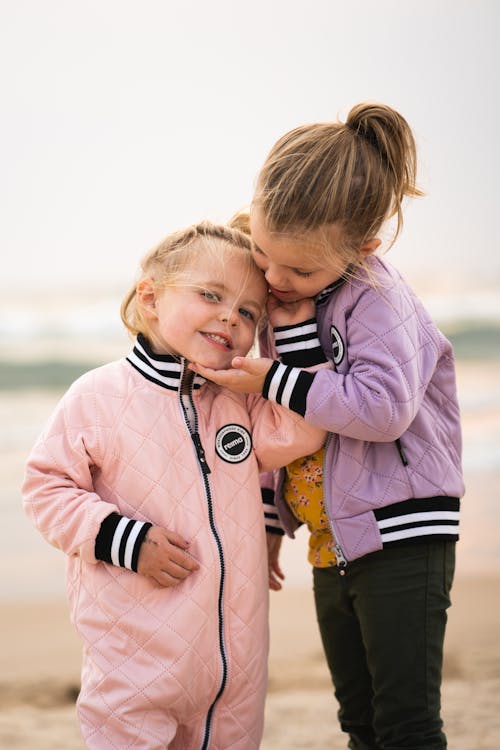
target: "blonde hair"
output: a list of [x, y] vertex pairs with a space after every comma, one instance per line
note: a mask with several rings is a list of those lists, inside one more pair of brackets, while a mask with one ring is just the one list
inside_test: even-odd
[[250, 237], [236, 228], [214, 224], [208, 221], [203, 221], [170, 234], [144, 256], [140, 265], [139, 278], [123, 299], [120, 310], [121, 319], [132, 337], [138, 334], [149, 335], [149, 325], [137, 302], [137, 287], [143, 279], [152, 279], [155, 290], [160, 290], [183, 283], [189, 283], [190, 270], [200, 257], [206, 258], [208, 254], [217, 262], [224, 264], [225, 253], [229, 251], [240, 251], [249, 271], [253, 268], [257, 269], [252, 258]]
[[250, 227], [250, 209], [247, 207], [243, 207], [233, 214], [228, 223], [230, 227], [237, 229], [250, 237], [251, 232]]
[[[339, 246], [335, 247], [335, 259], [343, 258], [347, 265], [363, 265], [359, 250], [367, 241], [376, 237], [385, 221], [394, 216], [398, 219], [391, 246], [400, 232], [403, 224], [402, 207], [403, 197], [424, 195], [416, 184], [416, 144], [411, 130], [405, 119], [393, 109], [383, 104], [361, 103], [351, 109], [345, 122], [317, 123], [297, 127], [280, 138], [272, 148], [259, 174], [253, 204], [262, 211], [268, 231], [295, 235], [335, 226], [339, 236]], [[325, 251], [328, 260], [328, 242], [324, 241]]]

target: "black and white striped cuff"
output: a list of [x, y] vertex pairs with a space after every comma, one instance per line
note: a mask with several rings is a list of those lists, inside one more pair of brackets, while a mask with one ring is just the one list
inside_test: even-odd
[[291, 367], [283, 364], [278, 361], [274, 361], [265, 378], [262, 394], [264, 397], [294, 411], [304, 417], [306, 409], [307, 394], [313, 382], [315, 374], [295, 367]]
[[299, 324], [273, 328], [276, 349], [279, 357], [284, 364], [299, 367], [309, 367], [323, 363], [327, 361], [321, 346], [318, 335], [316, 318], [312, 318]]
[[114, 512], [103, 520], [95, 544], [95, 553], [96, 559], [137, 572], [137, 566], [140, 549], [147, 532], [152, 525], [148, 522], [136, 521], [120, 515]]
[[460, 509], [460, 502], [458, 498], [446, 497], [438, 497], [406, 500], [374, 511], [384, 547], [419, 541], [424, 541], [428, 538], [452, 541], [457, 541], [458, 537]]
[[264, 505], [264, 512], [266, 532], [284, 536], [284, 531], [281, 526], [277, 510], [274, 504], [274, 498], [275, 494], [273, 490], [269, 488], [261, 487], [262, 500]]

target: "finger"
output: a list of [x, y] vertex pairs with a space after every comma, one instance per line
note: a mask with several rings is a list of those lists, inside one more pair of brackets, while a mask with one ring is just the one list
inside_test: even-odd
[[194, 372], [208, 379], [213, 380], [216, 375], [225, 371], [219, 370], [215, 370], [211, 368], [205, 367], [198, 363], [190, 363], [187, 368]]
[[237, 388], [240, 384], [245, 383], [244, 378], [246, 374], [243, 370], [232, 369], [228, 370], [220, 370], [216, 371], [198, 366], [198, 373], [207, 379], [219, 385], [231, 388]]
[[162, 573], [166, 574], [173, 578], [177, 580], [182, 580], [186, 578], [200, 566], [196, 565], [196, 567], [189, 567], [182, 565], [180, 565], [175, 562], [171, 560], [162, 566]]
[[174, 545], [183, 549], [188, 549], [189, 545], [189, 541], [176, 532], [166, 529], [166, 536], [169, 542]]
[[251, 372], [250, 371], [248, 363], [248, 359], [244, 357], [234, 357], [231, 363], [233, 367], [233, 368], [243, 370], [247, 372]]
[[281, 584], [277, 579], [272, 576], [269, 576], [269, 589], [274, 591], [278, 591], [282, 589], [282, 585]]
[[233, 370], [225, 371], [216, 371], [199, 367], [198, 372], [202, 376], [218, 385], [225, 386], [231, 385], [235, 378], [235, 373]]
[[278, 561], [273, 561], [269, 566], [270, 572], [281, 579], [285, 579], [285, 575]]
[[170, 565], [172, 565], [179, 569], [184, 570], [188, 573], [199, 569], [199, 565], [197, 561], [176, 547], [171, 547], [167, 554], [169, 555], [164, 566], [170, 569]]
[[211, 380], [215, 380], [218, 375], [219, 377], [222, 372], [225, 372], [221, 370], [217, 371], [203, 366], [192, 362], [189, 366], [189, 368], [198, 374], [201, 375], [207, 379]]
[[159, 586], [165, 588], [174, 587], [181, 583], [183, 579], [176, 578], [163, 570], [155, 574], [151, 574], [150, 578], [156, 582]]
[[199, 369], [203, 369], [201, 366], [196, 363], [190, 362], [188, 365], [188, 369], [193, 371], [193, 372], [201, 374]]
[[272, 365], [272, 360], [268, 360], [264, 358], [243, 357], [234, 357], [231, 363], [233, 368], [236, 370], [235, 376], [241, 377], [245, 373], [252, 375], [256, 375], [260, 376], [266, 372]]

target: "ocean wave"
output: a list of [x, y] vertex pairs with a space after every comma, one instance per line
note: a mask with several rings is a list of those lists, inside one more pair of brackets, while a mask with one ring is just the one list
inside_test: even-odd
[[94, 363], [57, 360], [18, 362], [0, 361], [0, 390], [6, 391], [11, 390], [16, 391], [38, 389], [59, 390], [67, 387], [85, 372], [103, 363], [99, 362]]
[[483, 325], [472, 323], [461, 327], [455, 324], [448, 330], [443, 330], [452, 344], [456, 358], [460, 360], [496, 360], [500, 359], [500, 325], [491, 323]]
[[[29, 359], [10, 356], [0, 359], [0, 390], [19, 390], [37, 388], [55, 389], [66, 388], [83, 373], [114, 358], [116, 353], [112, 344], [121, 346], [124, 354], [127, 350], [120, 339], [112, 335], [107, 339], [101, 336], [91, 337], [86, 341], [80, 337], [67, 337], [59, 334], [56, 338], [57, 347], [54, 347], [54, 338], [44, 340], [46, 344], [39, 345], [37, 354]], [[500, 360], [500, 326], [492, 324], [482, 325], [473, 323], [460, 327], [455, 326], [445, 332], [452, 343], [457, 360]], [[55, 357], [54, 351], [66, 352], [65, 356]], [[85, 349], [85, 357], [77, 356]], [[79, 342], [75, 353], [74, 341]], [[37, 338], [38, 345], [42, 340]], [[50, 354], [44, 353], [45, 348]]]

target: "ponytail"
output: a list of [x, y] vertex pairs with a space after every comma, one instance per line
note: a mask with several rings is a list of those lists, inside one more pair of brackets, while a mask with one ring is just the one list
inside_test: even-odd
[[417, 157], [415, 141], [411, 130], [406, 120], [395, 110], [385, 105], [361, 103], [357, 105], [350, 110], [345, 124], [360, 138], [364, 139], [378, 155], [381, 161], [381, 169], [385, 167], [387, 180], [392, 192], [392, 204], [389, 209], [387, 218], [396, 215], [397, 219], [396, 237], [403, 226], [402, 205], [403, 198], [423, 196], [423, 192], [416, 186]]
[[341, 231], [341, 252], [351, 266], [359, 261], [359, 250], [367, 241], [376, 237], [385, 221], [394, 215], [398, 218], [393, 243], [402, 228], [402, 201], [405, 196], [419, 196], [423, 194], [416, 186], [416, 146], [410, 127], [404, 118], [387, 105], [362, 103], [352, 108], [345, 123], [339, 121], [300, 126], [281, 137], [271, 150], [259, 174], [253, 205], [260, 210], [269, 231], [295, 235], [334, 225]]

